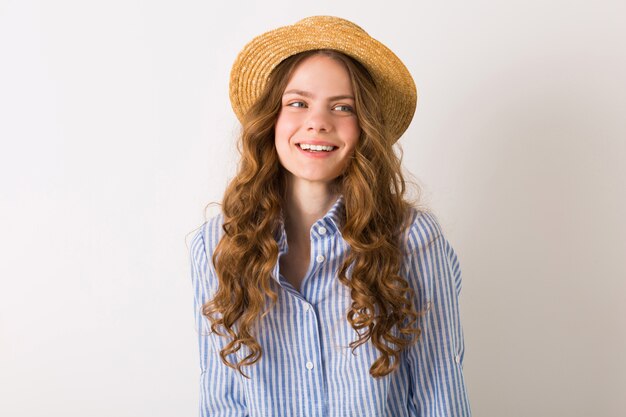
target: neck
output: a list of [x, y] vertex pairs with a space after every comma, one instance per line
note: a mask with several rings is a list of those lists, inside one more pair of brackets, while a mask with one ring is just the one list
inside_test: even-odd
[[330, 185], [326, 183], [311, 182], [289, 177], [287, 183], [286, 198], [284, 202], [283, 209], [285, 220], [285, 230], [290, 246], [295, 244], [300, 247], [310, 245], [310, 228], [316, 221], [325, 215], [332, 206], [338, 197], [336, 193], [332, 191]]

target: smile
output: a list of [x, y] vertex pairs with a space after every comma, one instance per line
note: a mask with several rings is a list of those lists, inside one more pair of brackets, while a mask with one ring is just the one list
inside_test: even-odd
[[338, 148], [336, 146], [328, 145], [317, 145], [302, 143], [297, 144], [302, 150], [309, 152], [330, 152]]

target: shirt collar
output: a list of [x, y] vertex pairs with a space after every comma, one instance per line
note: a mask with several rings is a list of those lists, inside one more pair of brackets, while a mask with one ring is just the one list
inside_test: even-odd
[[316, 230], [320, 227], [325, 227], [327, 231], [324, 235], [333, 235], [336, 233], [340, 233], [345, 216], [345, 204], [343, 195], [339, 195], [339, 196], [333, 205], [324, 216], [315, 223], [312, 228], [312, 233], [316, 231], [316, 236], [321, 236]]
[[[345, 203], [343, 194], [339, 196], [332, 206], [323, 217], [317, 220], [312, 226], [310, 232], [310, 236], [312, 240], [317, 240], [328, 237], [331, 237], [340, 232], [342, 227], [345, 216]], [[282, 210], [279, 216], [275, 238], [279, 248], [279, 257], [288, 251], [287, 237], [284, 226], [284, 218]], [[272, 276], [278, 281], [279, 279], [279, 263], [277, 260]]]

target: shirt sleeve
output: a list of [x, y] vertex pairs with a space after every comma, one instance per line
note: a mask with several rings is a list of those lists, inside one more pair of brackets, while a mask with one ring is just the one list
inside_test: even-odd
[[411, 228], [407, 242], [408, 254], [405, 264], [410, 284], [413, 283], [416, 294], [416, 308], [419, 314], [418, 323], [421, 333], [416, 344], [407, 351], [407, 360], [410, 374], [409, 407], [414, 417], [471, 417], [471, 412], [463, 374], [464, 346], [463, 334], [459, 313], [459, 296], [461, 288], [461, 272], [458, 259], [450, 243], [446, 240], [436, 219], [432, 214], [422, 214], [417, 216]]
[[241, 385], [240, 376], [231, 368], [223, 364], [219, 355], [220, 345], [219, 336], [211, 334], [209, 320], [201, 314], [202, 305], [208, 301], [212, 289], [217, 285], [214, 269], [209, 265], [205, 242], [205, 236], [217, 236], [217, 231], [210, 222], [205, 224], [193, 238], [190, 251], [191, 259], [191, 273], [194, 295], [194, 308], [196, 328], [199, 345], [200, 367], [200, 409], [199, 413], [200, 417], [219, 416], [239, 417], [247, 416], [244, 394]]

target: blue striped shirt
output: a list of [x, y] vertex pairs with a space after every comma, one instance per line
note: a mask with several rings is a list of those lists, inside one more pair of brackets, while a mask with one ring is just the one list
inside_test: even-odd
[[[280, 273], [278, 260], [274, 268], [272, 287], [278, 294], [277, 303], [260, 322], [256, 337], [264, 351], [260, 361], [251, 366], [242, 368], [248, 379], [221, 362], [219, 352], [226, 344], [225, 339], [211, 332], [207, 318], [201, 315], [201, 306], [211, 299], [217, 288], [218, 280], [210, 258], [222, 234], [222, 214], [218, 215], [205, 222], [192, 240], [191, 251], [192, 277], [200, 356], [200, 416], [316, 417], [365, 416], [461, 417], [471, 415], [462, 370], [464, 351], [463, 334], [459, 317], [458, 298], [461, 288], [461, 271], [457, 257], [436, 219], [430, 214], [412, 209], [412, 223], [403, 236], [405, 251], [400, 272], [415, 291], [416, 311], [427, 310], [417, 321], [422, 333], [416, 343], [403, 352], [399, 369], [382, 378], [373, 378], [368, 371], [379, 353], [370, 341], [358, 347], [353, 356], [349, 344], [358, 337], [345, 317], [351, 303], [349, 290], [337, 278], [338, 270], [347, 254], [348, 246], [340, 234], [342, 214], [344, 210], [343, 197], [339, 197], [327, 214], [313, 225], [310, 232], [311, 246], [311, 264], [298, 292]], [[282, 225], [277, 238], [280, 254], [287, 253], [287, 239]], [[241, 349], [236, 355], [240, 361], [248, 352]]]

